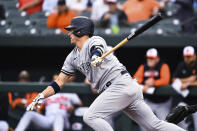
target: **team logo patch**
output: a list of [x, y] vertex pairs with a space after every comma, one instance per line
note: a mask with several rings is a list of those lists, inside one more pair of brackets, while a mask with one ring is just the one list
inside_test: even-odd
[[81, 65], [77, 67], [79, 71], [84, 72], [88, 72], [90, 70], [91, 64], [90, 62], [85, 62], [87, 63], [82, 63]]

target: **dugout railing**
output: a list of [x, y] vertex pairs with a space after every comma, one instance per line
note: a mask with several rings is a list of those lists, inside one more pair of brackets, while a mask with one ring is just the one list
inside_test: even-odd
[[[16, 82], [0, 82], [0, 92], [40, 92], [46, 88], [49, 83], [47, 82], [41, 82], [43, 83], [37, 82], [22, 83]], [[65, 92], [81, 94], [91, 94], [91, 90], [89, 86], [84, 83], [77, 82], [79, 83], [70, 83], [66, 84], [64, 88], [60, 91], [63, 92]], [[158, 95], [166, 95], [175, 96], [180, 95], [169, 85], [167, 86], [163, 86], [156, 88], [155, 93], [153, 94]], [[197, 87], [193, 86], [192, 86], [188, 88], [190, 90], [190, 94], [189, 95], [193, 96], [197, 96]]]

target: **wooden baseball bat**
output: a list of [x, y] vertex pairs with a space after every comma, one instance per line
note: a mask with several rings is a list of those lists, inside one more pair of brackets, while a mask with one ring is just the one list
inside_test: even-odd
[[149, 19], [147, 22], [134, 32], [132, 33], [123, 40], [113, 48], [109, 51], [101, 56], [101, 59], [103, 59], [110, 54], [125, 44], [130, 40], [134, 38], [145, 31], [152, 26], [158, 22], [162, 19], [162, 17], [161, 13], [158, 13], [158, 14]]

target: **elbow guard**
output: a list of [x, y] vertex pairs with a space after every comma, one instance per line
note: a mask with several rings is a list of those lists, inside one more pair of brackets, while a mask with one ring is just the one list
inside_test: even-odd
[[90, 51], [91, 53], [91, 59], [93, 55], [95, 55], [99, 57], [101, 57], [104, 52], [104, 48], [103, 45], [96, 45], [92, 46], [92, 47]]

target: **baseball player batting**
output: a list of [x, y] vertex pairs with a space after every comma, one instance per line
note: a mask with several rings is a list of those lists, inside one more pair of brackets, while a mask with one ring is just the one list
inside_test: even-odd
[[[72, 19], [70, 26], [65, 27], [71, 40], [71, 43], [75, 45], [75, 47], [67, 57], [64, 63], [60, 73], [57, 79], [50, 84], [43, 92], [39, 94], [27, 108], [27, 110], [33, 110], [36, 104], [40, 105], [44, 99], [58, 92], [67, 82], [72, 75], [74, 75], [76, 70], [78, 70], [83, 73], [86, 77], [92, 84], [92, 86], [98, 90], [100, 94], [90, 106], [88, 110], [84, 113], [83, 119], [85, 122], [87, 124], [96, 131], [113, 131], [112, 127], [104, 119], [110, 115], [116, 112], [121, 111], [125, 112], [128, 116], [149, 131], [185, 131], [177, 126], [171, 123], [166, 122], [158, 119], [151, 110], [148, 105], [144, 102], [143, 97], [142, 91], [136, 80], [133, 79], [127, 71], [125, 67], [118, 60], [113, 54], [108, 54], [102, 60], [101, 58], [108, 50], [107, 45], [105, 41], [102, 37], [97, 36], [93, 36], [94, 30], [94, 24], [89, 18], [85, 17], [76, 17]], [[129, 36], [130, 39], [133, 36]]]

